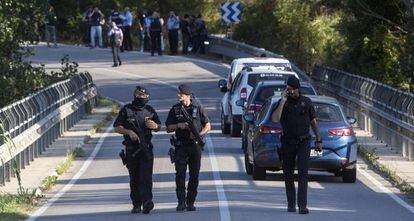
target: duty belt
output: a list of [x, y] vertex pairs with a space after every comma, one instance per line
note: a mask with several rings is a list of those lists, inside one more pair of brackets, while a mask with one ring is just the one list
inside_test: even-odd
[[177, 140], [176, 143], [177, 146], [184, 146], [193, 145], [197, 143], [193, 140], [184, 140], [186, 141], [181, 140]]
[[310, 135], [308, 134], [306, 135], [304, 135], [295, 137], [291, 137], [283, 136], [283, 140], [286, 141], [298, 141], [300, 142], [310, 139]]

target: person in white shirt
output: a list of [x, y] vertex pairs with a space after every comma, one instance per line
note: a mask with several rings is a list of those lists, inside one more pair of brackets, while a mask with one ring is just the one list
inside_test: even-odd
[[107, 35], [110, 39], [111, 49], [112, 47], [113, 61], [114, 63], [112, 67], [116, 67], [122, 65], [122, 64], [121, 60], [119, 56], [120, 52], [120, 47], [122, 47], [123, 39], [123, 33], [121, 29], [117, 27], [116, 23], [114, 22], [115, 21], [111, 22], [111, 28], [108, 33]]
[[177, 54], [178, 42], [178, 31], [180, 27], [180, 21], [178, 15], [177, 17], [173, 11], [170, 12], [170, 17], [168, 18], [167, 25], [169, 42], [170, 50], [170, 54], [173, 55]]

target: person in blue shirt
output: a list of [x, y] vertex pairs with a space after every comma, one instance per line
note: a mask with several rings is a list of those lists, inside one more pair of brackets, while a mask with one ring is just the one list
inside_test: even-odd
[[127, 6], [125, 9], [125, 14], [120, 17], [123, 19], [123, 31], [124, 36], [123, 49], [128, 51], [132, 51], [132, 45], [131, 34], [132, 20], [133, 18], [129, 8]]
[[180, 27], [180, 21], [178, 16], [172, 11], [170, 13], [170, 17], [168, 18], [167, 25], [169, 41], [170, 50], [170, 54], [173, 55], [177, 54], [178, 42], [178, 31]]

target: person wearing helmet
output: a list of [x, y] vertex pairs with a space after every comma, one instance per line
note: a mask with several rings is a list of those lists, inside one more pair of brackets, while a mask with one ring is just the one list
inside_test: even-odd
[[154, 158], [153, 151], [153, 146], [151, 142], [152, 135], [152, 131], [158, 132], [161, 127], [161, 123], [156, 112], [153, 107], [147, 104], [149, 100], [150, 95], [147, 89], [141, 86], [137, 86], [134, 91], [134, 100], [129, 104], [122, 107], [113, 125], [116, 132], [124, 136], [123, 144], [125, 145], [126, 153], [123, 158], [129, 173], [130, 181], [130, 196], [133, 206], [131, 213], [138, 213], [142, 211], [144, 214], [148, 214], [154, 207], [152, 189], [153, 162]]

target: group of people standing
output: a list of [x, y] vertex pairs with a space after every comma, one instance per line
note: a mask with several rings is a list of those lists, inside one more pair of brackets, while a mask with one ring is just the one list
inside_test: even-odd
[[[117, 9], [113, 9], [110, 15], [106, 21], [104, 14], [96, 7], [90, 6], [84, 14], [84, 20], [86, 25], [85, 38], [86, 43], [92, 48], [104, 46], [102, 29], [108, 29], [110, 33], [113, 27], [112, 22], [115, 22], [116, 27], [122, 31], [123, 39], [120, 48], [120, 52], [133, 50], [133, 35], [137, 32], [139, 42], [138, 51], [150, 51], [153, 57], [156, 51], [158, 55], [162, 55], [164, 48], [164, 33], [167, 33], [168, 38], [169, 50], [170, 55], [174, 55], [178, 53], [179, 42], [181, 37], [183, 54], [194, 53], [205, 53], [204, 42], [207, 38], [208, 33], [205, 22], [200, 15], [196, 16], [186, 14], [181, 18], [173, 11], [170, 12], [166, 23], [157, 11], [151, 12], [144, 11], [143, 13], [138, 12], [136, 18], [127, 6], [122, 12]], [[112, 46], [111, 36], [107, 36], [109, 46]], [[98, 45], [96, 45], [96, 39], [98, 39]]]

